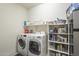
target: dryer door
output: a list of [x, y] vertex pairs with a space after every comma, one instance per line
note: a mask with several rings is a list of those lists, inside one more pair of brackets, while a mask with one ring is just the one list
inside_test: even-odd
[[26, 45], [25, 41], [24, 41], [21, 37], [18, 41], [19, 44], [22, 49], [24, 49]]
[[32, 54], [39, 55], [40, 55], [41, 51], [41, 46], [39, 42], [35, 41], [30, 41], [29, 44], [29, 50]]

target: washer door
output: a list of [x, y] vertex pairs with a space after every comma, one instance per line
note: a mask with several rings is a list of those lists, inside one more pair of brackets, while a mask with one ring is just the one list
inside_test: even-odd
[[40, 55], [41, 51], [41, 47], [39, 46], [41, 46], [39, 42], [33, 41], [29, 41], [29, 51], [34, 54], [36, 55]]
[[21, 38], [21, 39], [18, 40], [18, 42], [21, 48], [24, 49], [26, 45], [25, 41]]

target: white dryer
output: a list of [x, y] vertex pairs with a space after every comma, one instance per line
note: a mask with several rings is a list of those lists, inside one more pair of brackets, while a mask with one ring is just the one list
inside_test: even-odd
[[36, 34], [32, 34], [30, 39], [28, 40], [29, 42], [29, 46], [28, 55], [31, 56], [45, 56], [46, 54], [46, 37], [45, 33], [34, 33]]
[[18, 35], [17, 38], [16, 46], [17, 52], [23, 55], [24, 56], [28, 55], [28, 34], [20, 34], [22, 35]]

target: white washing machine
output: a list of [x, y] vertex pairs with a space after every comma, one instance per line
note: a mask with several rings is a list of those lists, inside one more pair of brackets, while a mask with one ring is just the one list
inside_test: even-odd
[[34, 33], [36, 34], [32, 34], [30, 39], [28, 40], [29, 42], [29, 46], [28, 55], [31, 56], [45, 56], [46, 54], [46, 37], [45, 33]]
[[16, 48], [17, 52], [23, 55], [23, 56], [27, 56], [28, 54], [28, 35], [30, 34], [22, 34], [17, 36]]

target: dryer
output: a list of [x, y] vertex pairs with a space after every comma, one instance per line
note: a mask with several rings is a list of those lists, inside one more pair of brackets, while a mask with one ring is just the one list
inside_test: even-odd
[[17, 36], [16, 48], [18, 53], [24, 55], [22, 56], [28, 55], [28, 35], [30, 34], [22, 34]]
[[28, 55], [31, 56], [45, 56], [46, 54], [46, 37], [45, 33], [34, 33], [36, 34], [32, 34], [30, 37], [29, 41], [27, 42], [29, 42], [29, 46]]

